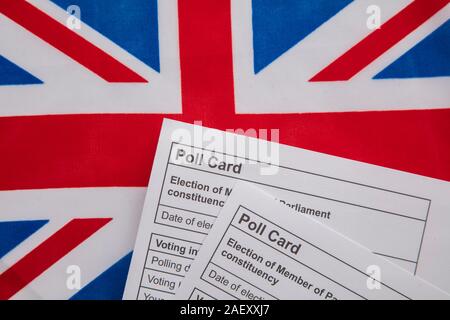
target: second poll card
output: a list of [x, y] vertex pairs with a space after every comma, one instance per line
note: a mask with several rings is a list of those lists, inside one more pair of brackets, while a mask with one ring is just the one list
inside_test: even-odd
[[205, 299], [272, 300], [307, 299], [336, 300], [350, 299], [354, 300], [393, 299], [399, 300], [432, 299], [450, 299], [446, 293], [371, 252], [367, 249], [337, 233], [310, 217], [294, 214], [268, 194], [249, 184], [240, 182], [235, 187], [213, 228], [176, 295], [177, 299], [207, 300]]
[[[125, 299], [172, 299], [197, 255], [205, 236], [209, 233], [217, 216], [237, 182], [244, 181], [255, 185], [272, 194], [294, 213], [311, 217], [368, 248], [374, 253], [389, 260], [405, 269], [450, 292], [450, 213], [450, 184], [445, 182], [340, 158], [283, 145], [276, 143], [279, 132], [270, 132], [246, 130], [227, 132], [165, 119], [161, 132], [124, 295]], [[242, 133], [263, 138], [259, 139], [246, 137]]]

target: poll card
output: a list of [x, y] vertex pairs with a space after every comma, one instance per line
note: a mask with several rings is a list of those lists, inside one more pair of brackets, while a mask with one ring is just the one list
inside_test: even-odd
[[[238, 181], [245, 181], [264, 189], [297, 214], [311, 217], [356, 241], [376, 253], [445, 290], [450, 291], [450, 194], [450, 183], [274, 143], [277, 139], [277, 131], [251, 130], [232, 132], [226, 132], [165, 119], [161, 132], [124, 295], [126, 299], [172, 299], [227, 198]], [[265, 138], [259, 139], [244, 137], [242, 133]]]
[[205, 241], [176, 295], [176, 299], [205, 299], [272, 300], [305, 299], [341, 300], [405, 299], [409, 300], [424, 299], [450, 299], [448, 294], [384, 259], [353, 241], [343, 236], [308, 216], [294, 214], [268, 194], [247, 183], [239, 182], [235, 187]]

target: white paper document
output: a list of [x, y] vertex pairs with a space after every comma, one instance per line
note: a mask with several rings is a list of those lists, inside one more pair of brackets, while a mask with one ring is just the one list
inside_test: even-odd
[[353, 241], [339, 234], [317, 221], [307, 216], [294, 214], [268, 194], [246, 183], [239, 182], [236, 186], [206, 239], [196, 259], [177, 292], [176, 299], [191, 299], [195, 300], [216, 299], [263, 300], [310, 299], [337, 300], [348, 299], [446, 299], [450, 298], [446, 293], [375, 254]]
[[[124, 294], [125, 299], [172, 299], [214, 222], [235, 184], [240, 181], [249, 182], [273, 195], [298, 215], [307, 215], [365, 246], [378, 255], [386, 258], [450, 293], [450, 183], [296, 148], [247, 137], [165, 119], [161, 132], [135, 247]], [[273, 139], [274, 133], [256, 132], [259, 137], [266, 135], [268, 139]]]

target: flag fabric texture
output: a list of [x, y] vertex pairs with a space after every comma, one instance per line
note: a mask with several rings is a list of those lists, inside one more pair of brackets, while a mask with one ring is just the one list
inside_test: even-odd
[[140, 0], [0, 0], [0, 299], [121, 299], [161, 123], [164, 117], [190, 122], [202, 121], [203, 125], [223, 129], [279, 129], [281, 143], [450, 181], [450, 5], [448, 0]]

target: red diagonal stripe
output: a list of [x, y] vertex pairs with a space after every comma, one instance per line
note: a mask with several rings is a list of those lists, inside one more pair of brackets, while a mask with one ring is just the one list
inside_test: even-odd
[[321, 81], [345, 81], [350, 79], [399, 42], [448, 4], [450, 0], [415, 0], [396, 15], [389, 20], [379, 29], [373, 32], [328, 66], [313, 77], [310, 81], [316, 82]]
[[10, 298], [63, 257], [110, 221], [112, 218], [97, 218], [93, 219], [73, 219], [59, 230], [0, 275], [0, 300], [4, 300]]
[[60, 23], [24, 0], [0, 0], [0, 12], [15, 22], [51, 45], [108, 82], [129, 82], [144, 83], [148, 81], [106, 53]]

